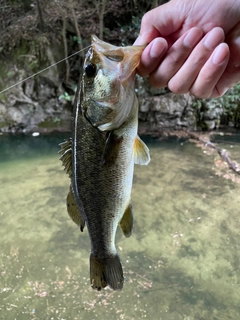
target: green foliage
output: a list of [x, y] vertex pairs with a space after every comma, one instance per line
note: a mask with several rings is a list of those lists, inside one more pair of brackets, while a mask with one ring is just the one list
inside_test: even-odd
[[54, 117], [56, 118], [48, 118], [44, 120], [41, 123], [40, 122], [38, 126], [41, 128], [49, 129], [53, 128], [57, 128], [61, 123], [61, 119], [58, 117]]
[[240, 125], [240, 83], [233, 87], [233, 88], [229, 89], [227, 93], [221, 97], [217, 99], [212, 99], [215, 103], [221, 105], [223, 110], [221, 122], [225, 124], [229, 124], [230, 121], [235, 127], [239, 127]]
[[72, 96], [71, 96], [66, 92], [65, 92], [59, 96], [59, 100], [65, 99], [67, 101], [71, 101], [72, 100]]
[[7, 78], [11, 78], [15, 73], [13, 70], [9, 70], [7, 73]]
[[82, 42], [82, 38], [80, 38], [75, 35], [73, 37], [73, 41], [78, 43], [79, 44], [83, 43]]
[[0, 111], [0, 128], [6, 127], [10, 127], [10, 128], [14, 126], [15, 122], [9, 115], [9, 114], [2, 111]]
[[210, 119], [219, 119], [222, 125], [230, 125], [236, 127], [240, 127], [240, 83], [235, 86], [227, 91], [222, 97], [209, 99], [196, 99], [193, 104], [193, 107], [196, 111], [199, 123], [202, 123], [202, 120], [207, 116], [211, 115]]
[[[124, 46], [128, 45], [132, 45], [132, 39], [135, 39], [136, 39], [139, 33], [141, 22], [141, 20], [142, 16], [132, 16], [132, 21], [131, 23], [127, 25], [121, 26], [120, 30], [122, 41], [121, 45]], [[129, 36], [130, 34], [132, 38], [129, 44]]]
[[222, 97], [221, 98], [225, 106], [225, 108], [236, 108], [240, 101], [240, 83], [239, 83], [231, 89]]
[[56, 125], [60, 125], [61, 123], [61, 119], [59, 117], [55, 117], [53, 120], [53, 121]]
[[33, 2], [32, 0], [8, 0], [8, 2], [9, 6], [10, 6], [18, 8], [23, 8], [25, 12], [31, 9], [31, 6]]

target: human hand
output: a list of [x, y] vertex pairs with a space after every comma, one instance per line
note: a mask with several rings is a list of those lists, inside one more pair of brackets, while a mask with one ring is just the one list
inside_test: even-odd
[[207, 2], [204, 0], [171, 0], [170, 2], [147, 13], [143, 18], [141, 27], [140, 36], [134, 44], [143, 44], [150, 43], [143, 52], [138, 70], [139, 74], [143, 76], [149, 76], [150, 84], [156, 87], [161, 87], [168, 86], [170, 90], [176, 93], [183, 93], [190, 92], [198, 97], [204, 98], [221, 96], [230, 87], [240, 81], [240, 1], [210, 0]]

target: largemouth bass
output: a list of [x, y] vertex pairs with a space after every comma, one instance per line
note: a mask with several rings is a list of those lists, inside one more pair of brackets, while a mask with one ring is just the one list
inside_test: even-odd
[[90, 281], [93, 289], [100, 290], [108, 285], [114, 290], [122, 289], [124, 280], [122, 266], [115, 245], [115, 237], [118, 224], [127, 238], [132, 234], [133, 226], [133, 212], [131, 202], [131, 192], [134, 167], [134, 163], [147, 165], [150, 160], [149, 151], [147, 147], [141, 140], [137, 134], [138, 120], [138, 103], [134, 88], [135, 70], [139, 63], [141, 54], [144, 48], [139, 46], [117, 47], [102, 41], [95, 36], [92, 36], [92, 46], [86, 54], [78, 90], [76, 94], [73, 118], [73, 132], [72, 139], [61, 144], [61, 159], [71, 179], [70, 191], [67, 197], [67, 207], [69, 215], [82, 231], [86, 222], [91, 243], [90, 266]]

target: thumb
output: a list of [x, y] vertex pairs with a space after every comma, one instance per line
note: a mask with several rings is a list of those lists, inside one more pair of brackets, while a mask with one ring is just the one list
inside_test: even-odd
[[152, 10], [146, 13], [143, 17], [141, 22], [140, 35], [136, 40], [134, 44], [137, 45], [141, 45], [149, 43], [155, 38], [160, 37], [166, 37], [174, 33], [181, 27], [184, 17], [180, 14], [184, 10], [177, 10], [178, 4], [176, 2], [174, 7], [172, 1], [171, 1]]

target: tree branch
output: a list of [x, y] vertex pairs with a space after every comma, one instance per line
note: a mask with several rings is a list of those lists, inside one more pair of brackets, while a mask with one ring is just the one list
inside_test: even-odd
[[62, 33], [64, 48], [64, 58], [67, 58], [65, 59], [66, 67], [66, 82], [68, 82], [70, 73], [70, 68], [68, 58], [67, 60], [68, 54], [68, 48], [66, 34], [66, 19], [64, 15], [62, 16], [63, 20]]
[[81, 51], [80, 54], [83, 58], [83, 54], [84, 56], [82, 49], [83, 51], [83, 47], [81, 34], [78, 23], [77, 19], [73, 5], [73, 4], [72, 0], [71, 0], [71, 4], [70, 5], [73, 19], [76, 32], [78, 40], [78, 42], [79, 50]]
[[226, 149], [220, 148], [213, 143], [193, 133], [189, 133], [190, 138], [196, 140], [200, 142], [206, 146], [217, 151], [222, 160], [227, 163], [228, 167], [236, 173], [240, 175], [240, 167], [238, 163], [236, 161], [232, 160], [231, 159], [229, 154]]

